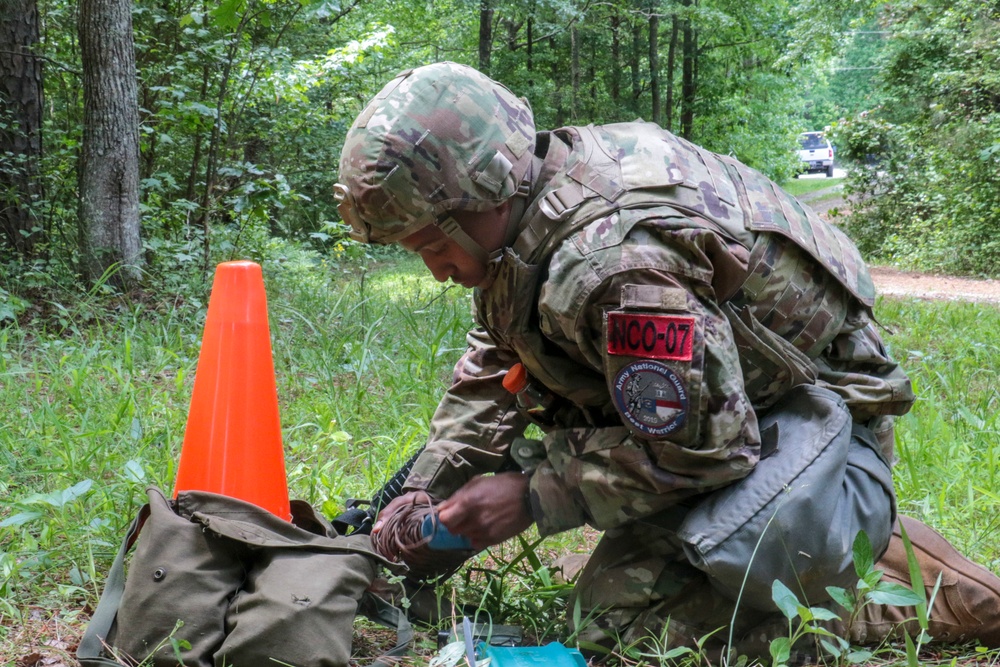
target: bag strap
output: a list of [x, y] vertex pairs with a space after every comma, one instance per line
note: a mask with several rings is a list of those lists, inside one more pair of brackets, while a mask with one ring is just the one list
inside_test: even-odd
[[[348, 501], [346, 510], [333, 521], [333, 526], [340, 535], [370, 534], [375, 518], [380, 510], [395, 498], [403, 494], [405, 482], [417, 459], [424, 450], [422, 446], [407, 460], [369, 501], [354, 499]], [[360, 505], [368, 505], [367, 509], [362, 509]]]
[[83, 667], [120, 667], [120, 662], [103, 657], [103, 651], [107, 637], [116, 618], [125, 587], [125, 572], [124, 563], [126, 555], [133, 545], [143, 525], [150, 514], [150, 508], [147, 503], [141, 509], [132, 522], [107, 577], [104, 590], [90, 622], [78, 646], [77, 658]]
[[358, 612], [367, 618], [391, 629], [395, 629], [397, 637], [397, 645], [370, 664], [370, 667], [395, 667], [399, 661], [382, 659], [386, 657], [402, 656], [409, 650], [414, 635], [412, 627], [402, 609], [365, 590], [359, 603]]

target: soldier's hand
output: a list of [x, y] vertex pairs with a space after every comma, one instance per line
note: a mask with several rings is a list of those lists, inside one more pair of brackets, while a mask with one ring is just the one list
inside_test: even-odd
[[451, 533], [465, 536], [471, 540], [474, 549], [479, 550], [502, 542], [526, 530], [534, 522], [524, 499], [528, 491], [529, 476], [512, 472], [474, 478], [438, 506], [439, 519]]
[[379, 513], [372, 531], [372, 542], [377, 552], [389, 560], [395, 562], [404, 561], [409, 568], [406, 576], [415, 581], [428, 581], [441, 576], [451, 576], [474, 552], [467, 550], [453, 550], [445, 551], [431, 549], [422, 535], [422, 523], [432, 513], [438, 501], [421, 490], [406, 493], [392, 501]]

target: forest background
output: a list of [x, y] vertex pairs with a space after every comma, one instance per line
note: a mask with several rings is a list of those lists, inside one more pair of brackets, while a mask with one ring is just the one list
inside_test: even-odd
[[[1000, 275], [1000, 5], [982, 0], [608, 0], [421, 0], [223, 0], [0, 0], [0, 564], [0, 664], [23, 662], [46, 646], [71, 647], [97, 596], [121, 532], [149, 483], [171, 488], [213, 267], [222, 260], [249, 258], [265, 265], [290, 482], [293, 492], [334, 516], [349, 496], [366, 497], [422, 442], [430, 415], [469, 325], [468, 293], [436, 285], [398, 251], [354, 245], [337, 216], [332, 190], [344, 132], [366, 102], [399, 70], [444, 59], [476, 65], [530, 101], [540, 128], [644, 118], [791, 184], [799, 131], [830, 129], [846, 179], [850, 213], [838, 219], [871, 260], [908, 268], [981, 276]], [[903, 509], [927, 519], [995, 570], [999, 491], [997, 310], [992, 307], [882, 303], [879, 313], [891, 348], [912, 373], [922, 400], [899, 427], [896, 479]], [[533, 551], [493, 552], [491, 563], [530, 563], [533, 570], [512, 584], [506, 565], [479, 590], [497, 618], [560, 627], [562, 590], [552, 586]]]
[[529, 99], [540, 128], [645, 118], [716, 152], [732, 155], [782, 183], [794, 173], [797, 133], [831, 128], [840, 164], [854, 163], [847, 192], [856, 199], [850, 230], [869, 256], [923, 269], [984, 275], [1000, 273], [1000, 62], [998, 4], [979, 0], [877, 2], [873, 0], [519, 0], [352, 0], [226, 0], [215, 4], [188, 0], [0, 0], [0, 318], [11, 320], [32, 304], [33, 289], [94, 284], [109, 277], [119, 285], [189, 285], [222, 257], [261, 256], [275, 239], [304, 243], [323, 253], [344, 251], [347, 244], [331, 198], [340, 146], [350, 121], [389, 78], [405, 68], [446, 59], [475, 65]]

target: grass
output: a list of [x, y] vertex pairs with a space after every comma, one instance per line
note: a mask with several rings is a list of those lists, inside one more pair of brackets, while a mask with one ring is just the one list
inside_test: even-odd
[[[0, 632], [0, 665], [12, 665], [32, 654], [54, 656], [74, 665], [67, 654], [96, 600], [126, 524], [142, 502], [147, 484], [172, 490], [208, 295], [195, 290], [184, 298], [118, 303], [112, 310], [104, 298], [82, 296], [72, 307], [46, 306], [46, 317], [0, 329]], [[472, 322], [469, 291], [435, 283], [414, 259], [393, 258], [362, 271], [305, 258], [264, 264], [291, 495], [308, 500], [329, 516], [339, 513], [348, 497], [369, 497], [424, 440], [430, 419]], [[1000, 310], [992, 306], [883, 299], [877, 311], [893, 353], [910, 370], [920, 401], [898, 426], [896, 479], [902, 510], [928, 521], [972, 556], [995, 571], [1000, 569]], [[553, 556], [583, 547], [594, 534], [578, 531], [537, 544], [529, 536], [481, 555], [455, 582], [460, 594], [489, 612], [492, 622], [522, 624], [536, 636], [559, 638], [566, 586], [553, 581], [544, 564]], [[956, 665], [977, 655], [959, 652]]]
[[884, 300], [878, 312], [882, 321], [893, 333], [887, 337], [892, 352], [908, 369], [919, 399], [912, 412], [900, 421], [897, 433], [898, 460], [894, 473], [902, 511], [924, 518], [992, 571], [1000, 570], [1000, 466], [1000, 328], [1000, 310], [995, 306], [945, 302], [930, 303], [914, 300]]
[[788, 181], [782, 184], [781, 188], [790, 194], [797, 197], [801, 195], [842, 185], [845, 179], [843, 178], [800, 178]]

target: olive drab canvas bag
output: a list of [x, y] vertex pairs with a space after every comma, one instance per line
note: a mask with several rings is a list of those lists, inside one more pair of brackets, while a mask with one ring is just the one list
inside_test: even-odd
[[[196, 491], [180, 492], [175, 500], [168, 500], [158, 488], [148, 488], [148, 501], [132, 523], [108, 577], [103, 595], [76, 653], [82, 667], [106, 667], [141, 663], [155, 667], [173, 667], [182, 663], [188, 667], [248, 667], [282, 665], [298, 667], [344, 667], [349, 663], [354, 617], [359, 613], [396, 629], [399, 642], [390, 654], [404, 653], [413, 634], [401, 611], [366, 592], [380, 565], [390, 565], [372, 550], [368, 535], [341, 536], [304, 501], [291, 501], [291, 524], [252, 504], [216, 494]], [[125, 559], [134, 544], [135, 549], [125, 577]]]

